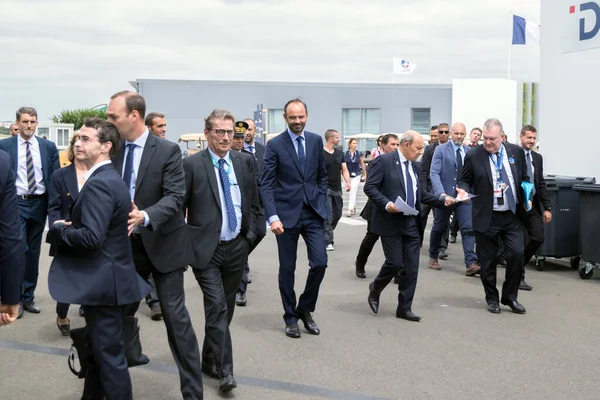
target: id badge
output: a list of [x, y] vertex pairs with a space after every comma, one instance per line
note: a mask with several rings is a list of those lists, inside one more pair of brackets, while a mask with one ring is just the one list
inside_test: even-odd
[[503, 198], [504, 186], [502, 183], [496, 183], [496, 185], [494, 187], [494, 198]]
[[356, 177], [357, 174], [354, 172], [353, 171], [350, 175], [352, 176], [350, 177]]

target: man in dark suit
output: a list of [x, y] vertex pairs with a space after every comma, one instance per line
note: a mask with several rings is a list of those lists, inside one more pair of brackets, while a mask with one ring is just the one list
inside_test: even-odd
[[21, 107], [16, 113], [16, 122], [20, 130], [19, 135], [0, 141], [0, 149], [8, 153], [12, 159], [12, 167], [16, 174], [16, 184], [21, 227], [26, 242], [25, 253], [25, 271], [23, 283], [22, 306], [18, 317], [22, 316], [23, 308], [32, 313], [40, 313], [40, 309], [34, 301], [39, 271], [39, 261], [42, 236], [46, 223], [48, 200], [48, 193], [47, 189], [50, 185], [52, 173], [59, 168], [59, 159], [56, 145], [52, 142], [35, 135], [37, 124], [37, 111], [30, 107]]
[[123, 307], [127, 304], [140, 301], [151, 289], [136, 273], [131, 250], [127, 242], [130, 201], [128, 189], [110, 161], [120, 142], [119, 133], [114, 125], [100, 118], [87, 118], [75, 144], [76, 157], [89, 168], [85, 176], [86, 182], [73, 205], [69, 220], [57, 220], [50, 228], [48, 239], [56, 248], [56, 253], [51, 265], [48, 280], [50, 294], [57, 302], [82, 304], [86, 323], [87, 371], [82, 399], [132, 399], [132, 389], [123, 340]]
[[454, 199], [450, 197], [435, 196], [426, 191], [421, 169], [416, 160], [423, 153], [424, 143], [421, 134], [409, 130], [401, 137], [398, 151], [381, 155], [372, 167], [364, 187], [364, 191], [373, 203], [373, 210], [371, 214], [371, 230], [376, 234], [380, 235], [385, 256], [385, 261], [375, 279], [369, 286], [368, 303], [374, 313], [378, 313], [380, 293], [401, 270], [405, 275], [398, 285], [398, 302], [396, 317], [417, 322], [422, 318], [413, 314], [412, 305], [417, 282], [420, 246], [420, 226], [421, 220], [418, 215], [405, 215], [398, 210], [394, 204], [399, 196], [408, 206], [419, 211], [422, 203], [437, 207], [454, 204]]
[[[327, 263], [324, 222], [328, 218], [327, 199], [327, 176], [322, 148], [323, 144], [321, 136], [304, 130], [308, 114], [306, 105], [300, 99], [294, 99], [285, 104], [283, 115], [288, 125], [288, 129], [267, 142], [261, 186], [262, 197], [266, 216], [272, 232], [277, 235], [279, 262], [279, 287], [284, 310], [285, 332], [288, 337], [297, 338], [301, 336], [297, 321], [301, 319], [309, 334], [320, 335], [320, 330], [310, 314], [315, 310], [320, 286], [325, 274]], [[297, 304], [294, 289], [298, 239], [301, 234], [306, 243], [310, 269], [304, 291]]]
[[[543, 174], [543, 160], [542, 155], [533, 150], [537, 137], [537, 133], [536, 128], [531, 125], [526, 125], [521, 129], [520, 136], [521, 146], [525, 152], [525, 160], [530, 183], [534, 183], [534, 190], [531, 209], [528, 213], [528, 224], [524, 233], [525, 242], [524, 255], [524, 266], [527, 265], [538, 249], [544, 243], [544, 223], [549, 223], [552, 219], [552, 204], [547, 189]], [[523, 268], [523, 276], [519, 288], [522, 290], [532, 290], [532, 286], [525, 281], [525, 268]]]
[[19, 314], [19, 306], [21, 299], [23, 276], [25, 265], [24, 240], [22, 231], [14, 228], [20, 225], [19, 214], [15, 212], [17, 208], [16, 182], [16, 175], [12, 167], [11, 157], [5, 151], [0, 151], [0, 326], [14, 322]]
[[[451, 132], [451, 140], [438, 146], [434, 153], [430, 171], [430, 177], [434, 195], [443, 195], [456, 196], [457, 183], [462, 173], [464, 159], [470, 148], [463, 144], [466, 134], [466, 128], [463, 123], [457, 122], [452, 125]], [[440, 245], [448, 228], [450, 216], [454, 212], [455, 218], [461, 231], [462, 242], [467, 276], [475, 276], [480, 269], [475, 252], [475, 241], [472, 226], [472, 208], [470, 202], [461, 202], [452, 207], [436, 211], [433, 225], [430, 236], [429, 259], [428, 264], [430, 269], [441, 270], [438, 260]]]
[[[124, 91], [112, 96], [107, 109], [108, 119], [116, 125], [124, 141], [124, 145], [114, 156], [115, 169], [122, 175], [129, 190], [132, 203], [132, 209], [129, 216], [129, 233], [136, 270], [146, 280], [152, 273], [158, 293], [170, 348], [179, 370], [183, 399], [202, 399], [202, 376], [198, 344], [185, 303], [183, 284], [185, 267], [193, 261], [193, 255], [189, 241], [182, 208], [185, 189], [185, 180], [182, 164], [181, 150], [178, 145], [150, 134], [143, 121], [146, 107], [144, 98], [137, 93]], [[125, 315], [133, 317], [139, 306], [138, 302], [125, 309]]]
[[210, 376], [220, 379], [219, 389], [224, 392], [230, 391], [237, 386], [233, 373], [232, 343], [229, 327], [234, 314], [236, 295], [248, 255], [256, 240], [255, 227], [259, 213], [259, 205], [253, 155], [229, 150], [234, 132], [234, 118], [227, 110], [214, 110], [205, 120], [205, 132], [208, 148], [184, 160], [186, 187], [184, 204], [195, 260], [191, 265], [195, 276], [203, 292], [205, 313], [205, 337], [202, 352], [202, 367]]
[[[488, 119], [483, 126], [483, 145], [475, 147], [467, 154], [457, 191], [459, 198], [466, 198], [468, 190], [478, 197], [473, 198], [473, 213], [472, 222], [477, 245], [476, 250], [481, 269], [480, 273], [485, 293], [488, 311], [492, 313], [501, 313], [499, 302], [511, 308], [514, 313], [524, 314], [526, 310], [517, 300], [520, 281], [522, 277], [524, 240], [523, 239], [523, 225], [527, 220], [521, 183], [528, 180], [524, 151], [519, 147], [502, 141], [503, 127], [498, 119]], [[505, 281], [502, 288], [502, 295], [500, 298], [496, 284], [496, 271], [498, 243], [500, 237], [504, 241], [507, 264]]]
[[264, 166], [264, 162], [265, 146], [255, 140], [256, 138], [256, 125], [253, 119], [248, 118], [243, 121], [247, 123], [248, 127], [245, 133], [245, 138], [244, 149], [252, 153], [255, 157], [258, 163], [258, 176], [260, 177], [262, 173]]

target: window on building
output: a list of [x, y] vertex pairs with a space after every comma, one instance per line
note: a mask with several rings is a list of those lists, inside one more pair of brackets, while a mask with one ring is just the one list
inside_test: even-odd
[[268, 109], [268, 128], [270, 134], [277, 133], [281, 133], [287, 129], [287, 125], [283, 117], [284, 109]]
[[37, 130], [37, 136], [42, 137], [49, 138], [49, 128], [47, 127], [38, 127]]
[[431, 118], [431, 112], [430, 108], [411, 108], [411, 129], [416, 131], [422, 134], [430, 134]]
[[57, 129], [57, 139], [56, 143], [58, 147], [67, 147], [69, 146], [70, 136], [70, 129], [66, 128], [61, 128]]
[[364, 133], [380, 134], [380, 109], [372, 108], [365, 108], [363, 109], [357, 108], [343, 110], [342, 133], [345, 140], [355, 134]]

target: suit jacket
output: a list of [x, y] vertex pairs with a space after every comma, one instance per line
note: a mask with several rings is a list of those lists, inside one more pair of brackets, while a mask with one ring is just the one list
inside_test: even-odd
[[[452, 142], [450, 141], [436, 147], [431, 164], [430, 177], [433, 193], [437, 195], [444, 193], [455, 198], [458, 178], [457, 176], [458, 168], [456, 160], [456, 154]], [[470, 148], [464, 145], [462, 147], [466, 155], [470, 149]]]
[[[405, 180], [400, 161], [398, 150], [393, 152], [381, 155], [377, 158], [371, 167], [371, 171], [364, 186], [364, 191], [373, 204], [373, 210], [371, 214], [371, 232], [383, 236], [395, 236], [403, 233], [401, 221], [408, 217], [400, 213], [389, 213], [386, 209], [386, 205], [390, 202], [395, 202], [399, 195], [406, 202]], [[445, 206], [443, 201], [436, 196], [426, 191], [420, 164], [412, 162], [413, 171], [418, 181], [415, 202], [415, 208], [420, 211], [422, 203], [441, 208]], [[419, 229], [422, 223], [421, 218], [416, 218]]]
[[[48, 226], [52, 226], [56, 220], [66, 220], [70, 219], [70, 210], [78, 195], [79, 191], [77, 179], [77, 175], [74, 164], [71, 164], [58, 170], [52, 175], [51, 182], [48, 188], [49, 199], [48, 202]], [[51, 245], [49, 255], [53, 257], [56, 253], [56, 247]]]
[[255, 154], [254, 154], [257, 161], [258, 166], [258, 170], [257, 176], [259, 180], [262, 174], [262, 172], [264, 168], [264, 164], [265, 146], [259, 142], [255, 141], [254, 144], [255, 150]]
[[323, 143], [320, 136], [307, 131], [304, 132], [306, 158], [304, 172], [301, 172], [298, 156], [287, 130], [267, 142], [264, 161], [264, 168], [261, 181], [261, 192], [267, 220], [277, 214], [284, 227], [291, 227], [295, 226], [300, 217], [304, 199], [323, 220], [327, 220], [329, 214], [326, 197], [327, 191], [327, 177], [323, 152]]
[[[46, 188], [50, 186], [52, 173], [57, 170], [60, 169], [58, 152], [55, 143], [37, 136], [36, 137], [39, 144], [40, 154], [42, 165], [41, 167]], [[18, 145], [17, 136], [11, 137], [0, 141], [0, 150], [3, 150], [11, 156], [13, 171], [17, 172], [18, 168], [18, 151], [17, 147]]]
[[150, 288], [136, 272], [128, 235], [128, 215], [131, 209], [128, 187], [110, 163], [100, 167], [90, 176], [72, 207], [71, 214], [72, 225], [68, 227], [62, 223], [51, 225], [48, 235], [50, 242], [57, 247], [57, 252], [52, 262], [48, 277], [49, 291], [53, 298], [59, 302], [73, 304], [114, 306], [137, 302], [149, 294]]
[[[250, 155], [254, 162], [254, 167], [258, 192], [259, 208], [259, 212], [256, 225], [253, 228], [256, 235], [257, 239], [252, 247], [250, 251], [254, 249], [266, 235], [266, 221], [264, 207], [262, 200], [261, 191], [261, 180], [260, 169], [257, 157], [258, 157], [258, 150], [255, 156], [252, 152], [242, 149], [241, 153]], [[264, 146], [261, 145], [263, 154], [264, 158]], [[263, 159], [260, 161], [263, 162]]]
[[23, 237], [18, 209], [16, 188], [15, 184], [16, 175], [11, 166], [11, 158], [5, 151], [0, 151], [0, 300], [2, 304], [14, 305], [20, 303], [25, 264], [25, 242]]
[[539, 211], [543, 213], [543, 212], [547, 210], [551, 210], [552, 206], [551, 198], [547, 190], [546, 182], [544, 178], [543, 171], [543, 159], [542, 155], [532, 150], [531, 153], [532, 158], [532, 162], [534, 169], [534, 177], [535, 193], [532, 204], [534, 207], [538, 207]]
[[423, 175], [426, 183], [426, 187], [427, 191], [432, 191], [432, 184], [430, 178], [430, 171], [432, 159], [436, 148], [439, 144], [436, 142], [426, 146], [420, 162], [421, 164]]
[[[459, 187], [464, 190], [479, 196], [472, 199], [473, 210], [472, 213], [472, 222], [474, 230], [480, 232], [486, 232], [488, 228], [492, 218], [494, 200], [493, 195], [493, 172], [490, 163], [489, 154], [482, 145], [474, 148], [465, 156], [463, 171], [459, 183]], [[506, 150], [504, 157], [514, 160], [510, 165], [515, 185], [518, 202], [516, 210], [518, 217], [527, 225], [528, 220], [524, 205], [524, 193], [521, 187], [523, 181], [529, 181], [526, 168], [524, 150], [518, 146], [508, 143], [504, 143]]]
[[[184, 167], [186, 188], [183, 204], [187, 214], [187, 227], [192, 245], [195, 259], [191, 266], [197, 269], [203, 269], [210, 261], [217, 246], [220, 237], [222, 222], [222, 213], [217, 178], [209, 151], [207, 149], [185, 159], [183, 163]], [[242, 217], [240, 235], [245, 236], [252, 248], [257, 239], [256, 228], [259, 210], [258, 192], [254, 167], [255, 161], [252, 155], [234, 151], [229, 151], [241, 197]]]
[[[185, 220], [183, 210], [183, 197], [185, 193], [185, 179], [182, 164], [181, 150], [177, 144], [148, 134], [137, 173], [134, 201], [139, 210], [144, 211], [148, 214], [150, 221], [147, 227], [139, 226], [139, 230], [144, 247], [154, 267], [164, 274], [184, 267], [194, 261], [185, 225]], [[124, 160], [124, 145], [114, 156], [113, 162], [118, 173], [122, 175]]]

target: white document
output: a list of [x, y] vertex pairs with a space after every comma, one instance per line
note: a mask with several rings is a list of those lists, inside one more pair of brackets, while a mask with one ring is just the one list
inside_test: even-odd
[[418, 215], [419, 211], [411, 207], [399, 196], [398, 196], [394, 204], [397, 210], [398, 210], [406, 215]]
[[478, 195], [476, 195], [468, 193], [467, 197], [461, 198], [456, 197], [456, 202], [464, 202], [476, 197], [478, 197]]

